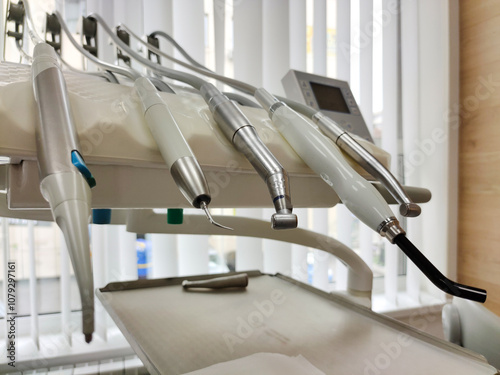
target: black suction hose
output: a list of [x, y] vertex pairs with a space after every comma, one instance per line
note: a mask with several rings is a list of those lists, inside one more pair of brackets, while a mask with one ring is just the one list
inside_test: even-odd
[[486, 290], [469, 286], [463, 285], [448, 279], [416, 248], [404, 234], [400, 234], [394, 238], [394, 242], [410, 259], [424, 274], [434, 285], [443, 291], [454, 296], [483, 303], [486, 301], [487, 294]]

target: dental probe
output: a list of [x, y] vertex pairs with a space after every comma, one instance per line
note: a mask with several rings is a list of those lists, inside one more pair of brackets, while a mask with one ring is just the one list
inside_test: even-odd
[[274, 205], [276, 213], [271, 216], [271, 224], [274, 229], [288, 229], [297, 227], [297, 217], [292, 212], [292, 207], [288, 177], [287, 173], [278, 161], [261, 140], [254, 127], [239, 108], [213, 85], [194, 75], [169, 69], [148, 60], [134, 51], [112, 32], [109, 27], [99, 15], [93, 14], [89, 16], [96, 19], [118, 47], [142, 64], [159, 74], [188, 84], [199, 90], [213, 115], [215, 121], [226, 137], [238, 151], [244, 155], [259, 175], [266, 183]]
[[[296, 111], [313, 120], [324, 134], [331, 139], [345, 152], [357, 162], [374, 177], [381, 182], [400, 205], [399, 211], [401, 215], [409, 217], [417, 217], [421, 212], [420, 207], [414, 203], [396, 178], [372, 155], [347, 132], [343, 129], [331, 119], [320, 112], [313, 109], [307, 106], [286, 98], [277, 97], [283, 102]], [[119, 26], [128, 32], [151, 51], [196, 72], [218, 80], [250, 95], [254, 96], [257, 90], [256, 87], [240, 81], [216, 74], [197, 62], [170, 36], [166, 33], [161, 31], [152, 32], [152, 36], [161, 36], [165, 38], [175, 46], [179, 51], [191, 64], [185, 63], [166, 54], [154, 46], [144, 41], [131, 31], [127, 26], [123, 24]]]
[[55, 50], [41, 39], [33, 28], [29, 4], [24, 2], [28, 27], [30, 36], [36, 45], [33, 52], [32, 77], [34, 95], [39, 115], [35, 125], [35, 129], [41, 193], [50, 205], [54, 220], [63, 232], [79, 289], [82, 308], [82, 329], [87, 343], [91, 342], [94, 329], [94, 291], [88, 231], [91, 208], [91, 187], [95, 186], [95, 179], [86, 166], [80, 151], [79, 139], [74, 124], [65, 82]]
[[104, 62], [88, 52], [76, 42], [69, 32], [67, 26], [59, 13], [55, 12], [56, 17], [73, 45], [90, 60], [104, 68], [126, 76], [134, 80], [134, 86], [141, 100], [144, 113], [145, 120], [178, 188], [193, 207], [202, 209], [211, 223], [221, 228], [231, 230], [233, 229], [219, 224], [213, 220], [208, 210], [208, 204], [212, 201], [208, 184], [199, 164], [182, 134], [170, 110], [159, 94], [149, 78], [144, 77], [139, 73], [128, 67], [115, 66]]
[[[407, 239], [405, 231], [401, 228], [398, 221], [378, 191], [348, 165], [334, 144], [312, 125], [281, 101], [263, 89], [255, 89], [254, 93], [257, 100], [268, 112], [276, 127], [302, 159], [335, 190], [343, 202], [357, 217], [371, 228], [394, 244], [398, 246], [427, 277], [437, 287], [445, 292], [455, 296], [481, 302], [485, 302], [487, 294], [485, 290], [460, 284], [448, 279]], [[150, 48], [153, 52], [166, 57], [171, 58], [156, 48]], [[228, 83], [238, 81], [223, 77], [222, 82]], [[242, 82], [239, 86], [248, 88], [250, 85]], [[222, 77], [215, 74], [206, 74], [214, 78]], [[252, 91], [241, 90], [248, 93]], [[204, 74], [202, 69], [200, 73]]]

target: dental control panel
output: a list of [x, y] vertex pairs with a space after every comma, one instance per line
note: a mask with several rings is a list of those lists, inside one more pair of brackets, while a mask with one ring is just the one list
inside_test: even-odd
[[343, 129], [373, 143], [373, 139], [369, 131], [354, 97], [347, 82], [326, 77], [307, 73], [295, 70], [290, 70], [281, 81], [287, 97], [307, 105], [315, 109], [319, 110], [339, 124]]

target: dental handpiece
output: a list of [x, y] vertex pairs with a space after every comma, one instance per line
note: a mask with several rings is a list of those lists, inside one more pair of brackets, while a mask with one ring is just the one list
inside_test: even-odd
[[80, 293], [82, 308], [82, 326], [86, 342], [91, 342], [94, 329], [94, 294], [88, 230], [91, 214], [91, 196], [90, 187], [95, 186], [95, 181], [86, 166], [81, 155], [79, 143], [72, 116], [65, 82], [54, 49], [45, 43], [39, 43], [34, 47], [32, 71], [33, 90], [39, 116], [35, 123], [37, 152], [40, 180], [40, 188], [43, 196], [49, 202], [55, 221], [63, 232], [72, 263]]
[[401, 185], [391, 172], [387, 169], [370, 153], [347, 132], [332, 119], [318, 111], [313, 114], [311, 118], [316, 124], [323, 134], [335, 142], [338, 147], [352, 158], [386, 187], [389, 192], [399, 204], [399, 211], [402, 216], [409, 217], [415, 217], [420, 215], [421, 211], [420, 206], [413, 202]]
[[398, 221], [381, 195], [373, 186], [350, 167], [343, 157], [335, 144], [311, 124], [264, 89], [258, 89], [255, 96], [261, 105], [266, 108], [277, 129], [297, 153], [326, 183], [332, 187], [352, 213], [356, 215], [361, 221], [394, 244], [398, 245], [403, 251], [426, 276], [440, 289], [455, 296], [481, 302], [486, 300], [486, 291], [476, 288], [463, 285], [450, 280], [437, 270], [434, 266], [406, 237], [405, 231], [401, 228]]
[[266, 183], [274, 205], [276, 213], [272, 215], [271, 221], [273, 229], [288, 229], [297, 227], [297, 219], [296, 215], [292, 213], [293, 209], [290, 196], [288, 174], [274, 156], [263, 143], [253, 126], [239, 108], [213, 85], [209, 83], [204, 83], [200, 90], [203, 97], [208, 104], [215, 120], [226, 137], [234, 146], [239, 152], [243, 153], [252, 165], [259, 175]]
[[[400, 205], [400, 214], [404, 216], [413, 217], [418, 216], [421, 212], [420, 207], [414, 203], [401, 185], [388, 169], [386, 168], [372, 155], [348, 133], [346, 132], [331, 119], [325, 116], [321, 113], [305, 105], [286, 98], [278, 97], [279, 100], [282, 101], [296, 111], [312, 119], [318, 126], [323, 133], [331, 139], [346, 153], [351, 157], [374, 177], [381, 182]], [[181, 61], [163, 52], [156, 47], [140, 39], [125, 25], [121, 25], [122, 28], [138, 39], [140, 43], [147, 47], [149, 51], [172, 61], [196, 72], [218, 80], [247, 94], [254, 95], [257, 88], [243, 82], [217, 74], [205, 67], [190, 56], [171, 36], [164, 32], [160, 31], [156, 31], [151, 34], [152, 37], [160, 36], [165, 38], [190, 62], [188, 63]]]
[[271, 222], [273, 229], [288, 229], [297, 227], [297, 216], [292, 213], [293, 207], [291, 203], [291, 198], [288, 176], [284, 169], [260, 138], [250, 122], [237, 106], [224, 95], [213, 85], [197, 77], [190, 74], [169, 69], [151, 62], [134, 51], [112, 32], [109, 27], [98, 14], [90, 15], [97, 20], [116, 45], [136, 60], [161, 75], [188, 83], [199, 90], [210, 109], [216, 122], [224, 134], [237, 150], [244, 154], [261, 178], [265, 181], [272, 199], [276, 213], [272, 215]]
[[163, 100], [154, 86], [147, 78], [143, 77], [136, 80], [134, 86], [141, 100], [146, 122], [159, 148], [160, 152], [168, 167], [175, 182], [179, 189], [192, 206], [203, 209], [211, 223], [222, 228], [232, 230], [232, 228], [227, 227], [215, 222], [208, 211], [208, 205], [211, 200], [211, 196], [207, 182], [200, 166], [192, 151], [180, 130], [172, 114], [164, 100]]

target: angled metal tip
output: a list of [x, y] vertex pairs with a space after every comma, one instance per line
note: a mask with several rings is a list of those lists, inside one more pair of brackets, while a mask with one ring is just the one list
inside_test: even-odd
[[92, 335], [93, 337], [92, 333], [88, 334], [85, 334], [85, 339], [86, 343], [90, 343], [92, 340]]
[[211, 215], [207, 205], [206, 202], [201, 202], [200, 207], [205, 213], [207, 217], [211, 224], [212, 224], [223, 229], [230, 230], [234, 230], [234, 229], [220, 224], [215, 221]]

